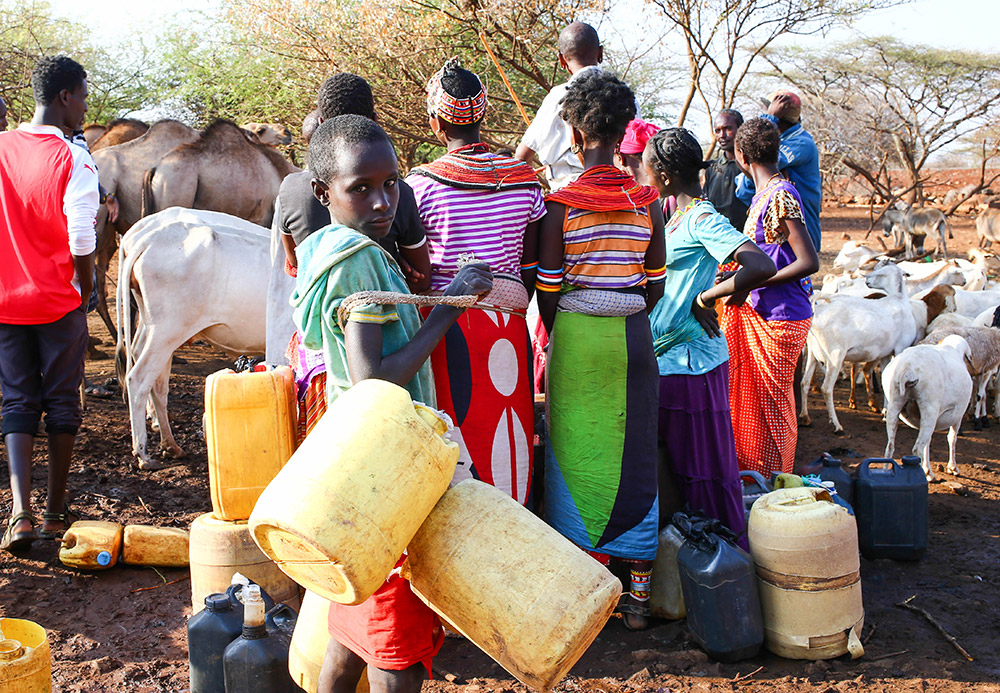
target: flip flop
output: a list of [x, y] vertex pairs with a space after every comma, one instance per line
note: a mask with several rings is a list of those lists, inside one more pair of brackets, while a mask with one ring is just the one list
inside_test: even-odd
[[59, 530], [50, 530], [40, 529], [37, 534], [41, 539], [50, 540], [59, 539], [72, 524], [80, 519], [80, 516], [69, 508], [68, 503], [64, 503], [64, 509], [62, 513], [42, 512], [42, 521], [49, 521], [60, 522], [64, 523], [64, 527]]
[[[622, 614], [622, 622], [626, 629], [633, 632], [646, 630], [650, 627], [649, 620], [651, 616], [650, 609], [646, 606], [634, 603], [630, 598], [629, 592], [622, 595], [614, 612]], [[627, 616], [638, 616], [644, 619], [644, 624], [640, 627], [635, 627], [631, 625]]]
[[[0, 550], [4, 550], [12, 553], [26, 551], [30, 548], [33, 542], [39, 538], [39, 536], [35, 529], [36, 520], [30, 511], [23, 511], [10, 518], [0, 543]], [[31, 531], [14, 532], [13, 529], [20, 521], [26, 519], [31, 523]]]

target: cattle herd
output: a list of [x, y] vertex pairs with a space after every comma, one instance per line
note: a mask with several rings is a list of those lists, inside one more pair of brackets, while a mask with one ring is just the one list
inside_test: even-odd
[[[121, 213], [113, 224], [104, 212], [98, 217], [99, 312], [117, 341], [116, 366], [130, 409], [133, 451], [142, 469], [158, 467], [147, 446], [146, 415], [161, 435], [160, 449], [166, 457], [183, 455], [171, 433], [167, 413], [167, 395], [173, 351], [192, 339], [202, 339], [232, 354], [264, 355], [268, 322], [291, 308], [268, 304], [268, 281], [291, 282], [287, 277], [274, 278], [276, 244], [268, 232], [280, 181], [297, 168], [275, 148], [290, 143], [290, 132], [278, 125], [253, 123], [240, 127], [222, 120], [200, 132], [168, 119], [147, 128], [131, 120], [87, 130], [104, 188], [118, 197]], [[810, 424], [807, 393], [820, 372], [822, 393], [833, 432], [843, 432], [833, 401], [834, 386], [850, 364], [850, 407], [856, 407], [855, 386], [863, 377], [871, 410], [879, 411], [875, 379], [880, 372], [887, 432], [886, 456], [892, 456], [898, 420], [919, 430], [913, 453], [920, 456], [928, 478], [935, 477], [928, 458], [932, 432], [948, 429], [949, 473], [958, 474], [955, 452], [957, 431], [967, 411], [977, 429], [987, 418], [987, 397], [993, 395], [994, 417], [1000, 417], [997, 381], [1000, 361], [1000, 286], [988, 280], [988, 271], [1000, 268], [1000, 262], [988, 248], [1000, 239], [1000, 209], [988, 208], [977, 219], [978, 248], [971, 249], [968, 259], [948, 259], [946, 237], [952, 235], [945, 216], [938, 209], [898, 206], [882, 215], [883, 236], [891, 238], [895, 251], [875, 250], [847, 240], [814, 297], [814, 316], [804, 356], [800, 423]], [[104, 275], [118, 248], [117, 328], [113, 325], [104, 296]], [[936, 262], [917, 262], [927, 236], [934, 237]]]

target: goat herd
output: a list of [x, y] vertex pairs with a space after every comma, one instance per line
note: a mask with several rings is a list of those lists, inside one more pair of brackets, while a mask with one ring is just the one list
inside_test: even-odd
[[819, 366], [825, 373], [821, 387], [833, 431], [843, 432], [833, 401], [834, 385], [846, 364], [851, 364], [851, 407], [856, 408], [855, 391], [858, 368], [864, 377], [870, 409], [877, 411], [871, 382], [876, 369], [880, 369], [887, 434], [886, 457], [892, 457], [899, 420], [919, 431], [913, 453], [920, 457], [927, 479], [935, 479], [929, 458], [930, 440], [934, 431], [948, 429], [949, 455], [948, 472], [959, 474], [955, 458], [956, 439], [962, 419], [970, 409], [977, 431], [987, 418], [987, 393], [994, 391], [994, 417], [1000, 416], [997, 382], [1000, 357], [1000, 285], [987, 279], [987, 266], [998, 261], [994, 254], [980, 247], [969, 250], [969, 259], [940, 260], [935, 262], [893, 261], [882, 253], [847, 240], [834, 262], [834, 268], [842, 273], [825, 275], [822, 289], [814, 295], [814, 317], [807, 341], [803, 378], [800, 423], [810, 424], [806, 398]]

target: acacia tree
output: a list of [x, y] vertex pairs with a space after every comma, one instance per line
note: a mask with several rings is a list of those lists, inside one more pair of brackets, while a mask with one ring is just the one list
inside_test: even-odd
[[384, 0], [376, 4], [359, 0], [318, 0], [309, 4], [276, 0], [227, 0], [225, 16], [235, 43], [246, 55], [265, 53], [287, 66], [307, 71], [311, 85], [302, 96], [299, 112], [303, 117], [313, 106], [316, 89], [325, 77], [336, 71], [350, 71], [362, 75], [372, 84], [381, 124], [392, 134], [407, 168], [427, 157], [436, 144], [427, 124], [424, 88], [427, 81], [448, 58], [458, 55], [466, 67], [477, 72], [486, 83], [491, 103], [483, 138], [495, 144], [513, 144], [524, 129], [525, 123], [483, 45], [489, 45], [530, 117], [549, 88], [560, 79], [555, 60], [556, 39], [561, 28], [578, 16], [601, 13], [604, 0]]
[[731, 107], [753, 65], [780, 37], [824, 34], [836, 23], [849, 21], [862, 12], [899, 4], [907, 0], [650, 0], [661, 10], [664, 17], [682, 36], [686, 52], [688, 72], [688, 88], [678, 116], [678, 125], [683, 125], [696, 94], [701, 100], [707, 113]]
[[[814, 100], [829, 131], [822, 139], [829, 156], [864, 178], [888, 204], [902, 193], [893, 191], [888, 169], [901, 167], [905, 175], [904, 193], [910, 201], [922, 201], [923, 173], [930, 157], [981, 130], [990, 118], [996, 118], [1000, 107], [1000, 55], [908, 45], [884, 36], [833, 45], [821, 51], [790, 48], [767, 56], [776, 73], [794, 84]], [[995, 154], [984, 144], [983, 156], [989, 158]], [[834, 135], [838, 131], [846, 134], [838, 138]]]
[[26, 4], [0, 0], [0, 94], [8, 104], [10, 122], [30, 120], [34, 108], [30, 80], [32, 69], [39, 58], [46, 55], [65, 54], [80, 62], [87, 71], [90, 90], [88, 119], [102, 122], [139, 108], [149, 102], [153, 94], [153, 84], [149, 74], [152, 64], [150, 56], [141, 44], [122, 45], [114, 52], [91, 43], [86, 28], [76, 23], [53, 17], [46, 2]]

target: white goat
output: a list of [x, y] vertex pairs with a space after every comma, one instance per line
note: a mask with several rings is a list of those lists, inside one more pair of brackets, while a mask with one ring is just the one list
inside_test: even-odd
[[910, 301], [905, 292], [903, 272], [890, 262], [881, 265], [866, 278], [867, 287], [886, 291], [887, 297], [876, 299], [834, 295], [827, 300], [815, 303], [813, 321], [807, 340], [808, 354], [802, 384], [802, 406], [799, 419], [806, 425], [810, 422], [807, 403], [808, 390], [817, 366], [822, 365], [826, 371], [822, 388], [830, 420], [836, 433], [843, 431], [833, 406], [833, 389], [845, 362], [856, 363], [878, 362], [912, 345], [916, 337], [917, 327]]
[[[987, 412], [986, 389], [1000, 368], [1000, 329], [993, 327], [954, 327], [932, 332], [921, 344], [937, 344], [949, 335], [958, 335], [965, 339], [970, 349], [970, 355], [967, 364], [975, 385], [975, 407], [973, 415], [974, 429], [979, 431], [988, 421], [986, 417]], [[994, 416], [1000, 416], [1000, 401], [994, 400]]]
[[858, 244], [851, 240], [845, 242], [833, 263], [834, 270], [841, 270], [845, 273], [850, 273], [855, 271], [872, 259], [884, 254], [884, 252], [872, 249]]
[[896, 431], [899, 419], [919, 432], [912, 453], [919, 456], [927, 479], [931, 481], [935, 479], [929, 457], [930, 440], [935, 430], [948, 429], [949, 458], [947, 470], [957, 476], [959, 471], [955, 457], [955, 447], [960, 424], [971, 399], [973, 384], [965, 365], [970, 355], [970, 345], [960, 336], [952, 335], [943, 339], [940, 344], [909, 347], [893, 359], [883, 371], [882, 382], [886, 400], [886, 421], [887, 443], [884, 457], [893, 459]]

